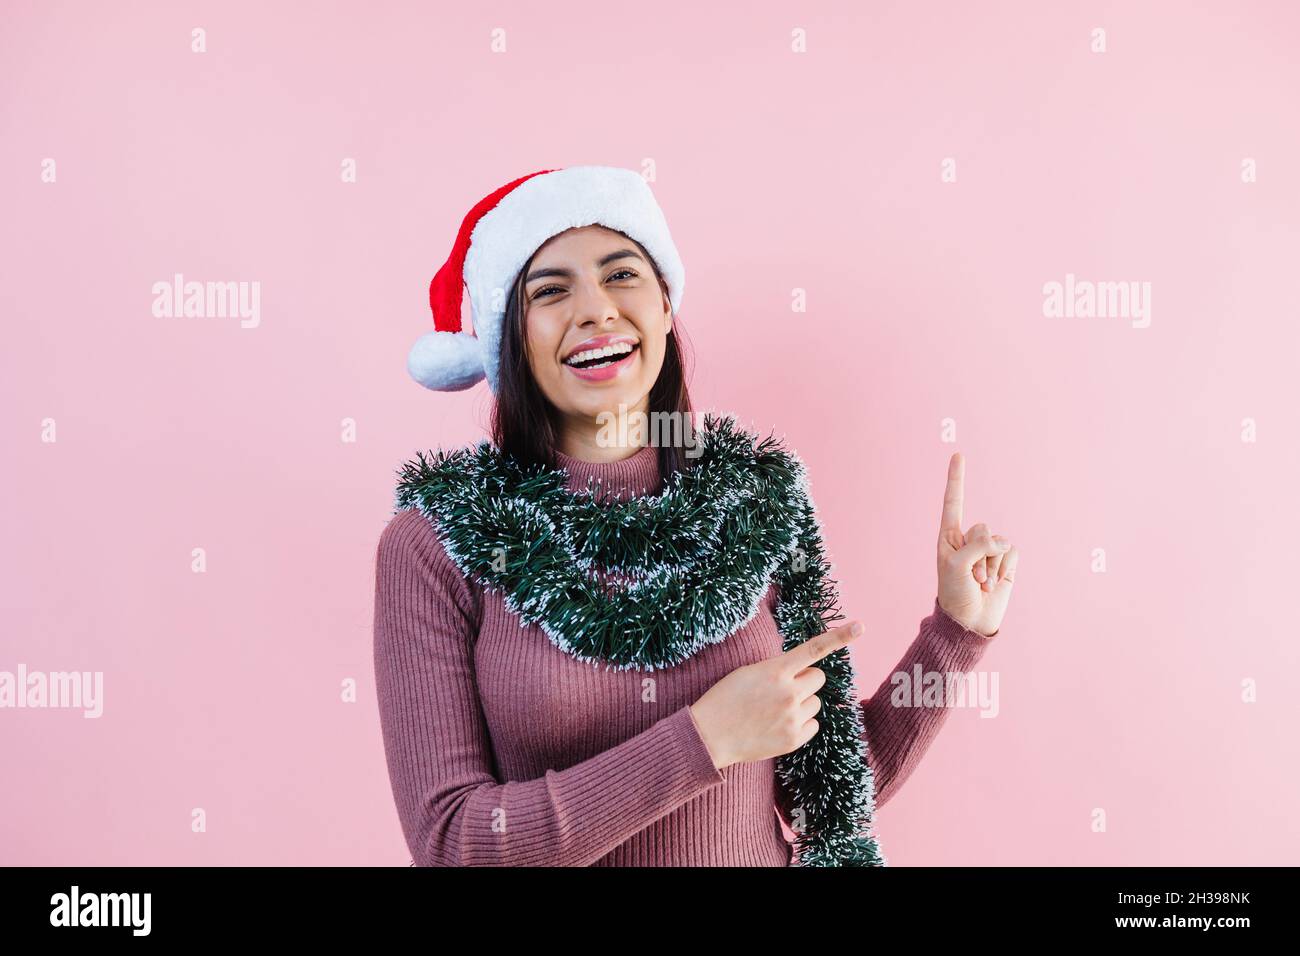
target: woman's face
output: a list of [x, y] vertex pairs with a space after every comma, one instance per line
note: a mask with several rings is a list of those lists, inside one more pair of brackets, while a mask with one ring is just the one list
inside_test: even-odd
[[[647, 410], [649, 392], [658, 378], [673, 317], [667, 292], [650, 263], [632, 242], [618, 233], [598, 225], [570, 229], [544, 242], [532, 259], [525, 278], [523, 313], [527, 354], [533, 376], [548, 399], [568, 418], [594, 419], [602, 412], [618, 413], [621, 403], [627, 412]], [[572, 357], [613, 345], [613, 355], [587, 356], [575, 366]]]

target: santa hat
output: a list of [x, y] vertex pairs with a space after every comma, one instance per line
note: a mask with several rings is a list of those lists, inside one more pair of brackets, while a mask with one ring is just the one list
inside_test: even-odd
[[[428, 388], [441, 391], [464, 390], [486, 377], [493, 392], [497, 392], [500, 351], [506, 301], [521, 268], [545, 241], [567, 229], [597, 224], [622, 232], [642, 245], [654, 260], [667, 285], [673, 315], [679, 312], [686, 274], [662, 212], [644, 178], [634, 170], [600, 166], [577, 166], [531, 173], [492, 192], [473, 207], [463, 221], [451, 253], [430, 284], [429, 297], [435, 329], [422, 335], [411, 348], [406, 365], [413, 379]], [[468, 288], [474, 335], [461, 329], [462, 290]]]

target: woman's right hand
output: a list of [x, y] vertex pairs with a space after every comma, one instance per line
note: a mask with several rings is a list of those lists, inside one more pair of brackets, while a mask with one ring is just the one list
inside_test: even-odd
[[844, 647], [863, 632], [861, 623], [854, 621], [822, 633], [773, 658], [737, 668], [713, 685], [691, 708], [704, 741], [718, 770], [735, 763], [757, 761], [793, 752], [817, 734], [819, 724], [815, 717], [822, 705], [816, 693], [826, 681], [825, 672], [814, 664], [824, 657]]

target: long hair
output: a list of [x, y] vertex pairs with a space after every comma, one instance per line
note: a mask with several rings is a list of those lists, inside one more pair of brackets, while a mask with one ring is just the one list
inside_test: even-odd
[[[494, 445], [524, 465], [543, 464], [551, 468], [558, 466], [555, 451], [558, 445], [560, 414], [538, 385], [527, 357], [524, 308], [525, 282], [533, 257], [529, 257], [516, 276], [508, 298], [503, 324], [497, 394], [492, 416], [491, 432]], [[693, 427], [693, 411], [687, 386], [689, 353], [680, 319], [675, 317], [671, 333], [666, 336], [664, 360], [659, 375], [648, 396], [647, 416], [652, 423], [656, 412], [678, 413]], [[661, 478], [665, 481], [675, 472], [688, 470], [690, 462], [679, 442], [660, 444], [658, 455]], [[658, 265], [640, 244], [618, 230], [613, 230], [631, 241], [651, 265], [662, 290], [663, 280]]]

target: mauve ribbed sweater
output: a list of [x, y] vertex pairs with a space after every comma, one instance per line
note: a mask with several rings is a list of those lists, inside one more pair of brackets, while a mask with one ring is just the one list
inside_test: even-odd
[[[716, 769], [689, 707], [731, 670], [782, 653], [782, 638], [772, 615], [775, 588], [770, 588], [754, 618], [721, 644], [707, 646], [678, 666], [655, 672], [617, 671], [575, 660], [506, 610], [500, 597], [466, 580], [445, 552], [428, 520], [416, 509], [404, 509], [389, 520], [377, 546], [374, 657], [378, 701], [388, 769], [402, 831], [416, 865], [788, 866], [792, 855], [780, 823], [790, 821], [775, 779], [775, 758]], [[861, 706], [878, 808], [887, 803], [923, 756], [949, 713], [946, 707], [892, 707], [888, 677]], [[961, 627], [937, 603], [895, 671], [969, 671], [993, 639]], [[583, 490], [590, 475], [621, 498], [661, 491], [657, 448], [647, 445], [619, 463], [597, 464], [559, 455], [571, 490]]]

